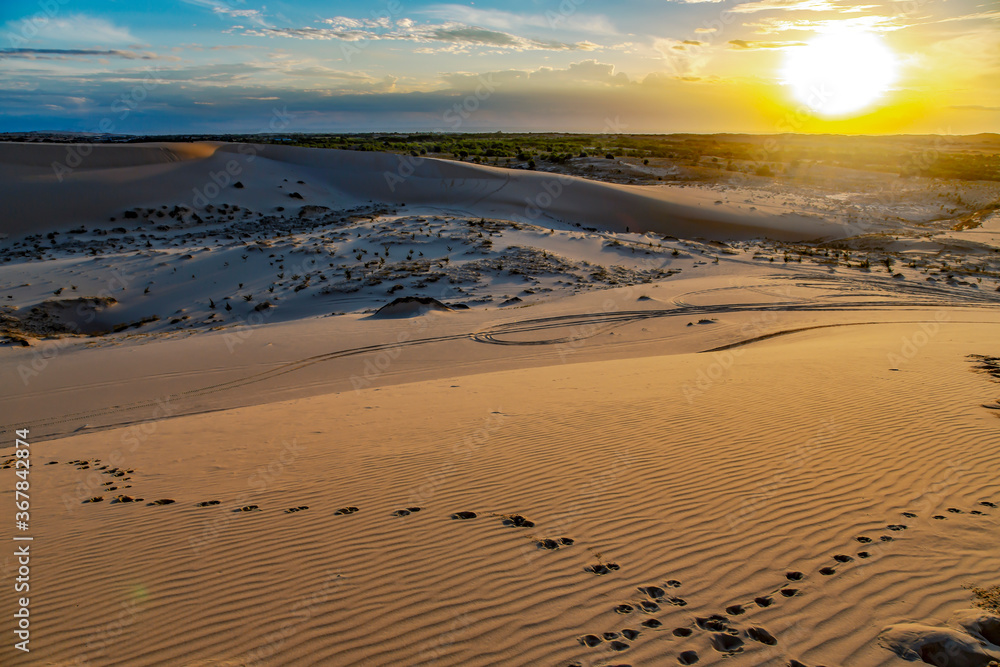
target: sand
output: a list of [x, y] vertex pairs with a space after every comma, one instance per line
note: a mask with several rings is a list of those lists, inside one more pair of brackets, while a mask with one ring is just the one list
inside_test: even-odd
[[[673, 665], [904, 665], [957, 647], [951, 665], [985, 665], [996, 657], [995, 612], [978, 609], [972, 590], [1000, 585], [1000, 422], [992, 363], [968, 355], [999, 356], [1000, 311], [991, 240], [975, 230], [918, 238], [901, 233], [860, 267], [861, 251], [838, 261], [788, 240], [747, 240], [748, 221], [697, 222], [700, 240], [665, 239], [646, 228], [581, 230], [570, 218], [598, 215], [584, 193], [607, 184], [580, 182], [559, 221], [517, 219], [503, 200], [484, 199], [474, 218], [466, 189], [442, 205], [450, 170], [472, 167], [426, 161], [441, 172], [426, 201], [348, 216], [318, 195], [306, 202], [339, 211], [334, 220], [312, 212], [290, 238], [260, 233], [271, 246], [254, 261], [218, 210], [151, 238], [105, 244], [102, 202], [33, 232], [85, 225], [88, 231], [30, 257], [17, 254], [29, 217], [8, 217], [1, 275], [15, 323], [6, 332], [28, 344], [1, 346], [5, 443], [17, 428], [31, 429], [31, 653], [0, 645], [2, 664], [181, 665]], [[451, 261], [445, 281], [465, 294], [418, 286], [420, 277], [325, 293], [320, 280], [274, 283], [272, 262], [319, 242], [336, 266], [363, 266], [392, 228], [401, 239], [381, 256], [396, 267], [411, 247]], [[178, 169], [163, 198], [191, 188], [183, 169], [231, 150], [179, 152], [109, 146], [105, 177], [115, 216], [134, 206], [181, 205], [182, 199], [131, 200], [115, 169]], [[22, 314], [63, 298], [95, 298], [118, 266], [127, 286], [100, 312], [127, 314], [111, 322], [159, 319], [118, 333], [63, 332]], [[282, 148], [269, 167], [295, 186], [308, 167], [313, 187], [348, 188], [319, 174], [363, 169], [345, 155]], [[376, 318], [376, 309], [404, 296], [436, 297], [451, 310], [417, 308], [405, 301]], [[239, 297], [252, 283], [256, 295], [277, 284], [273, 313]], [[17, 572], [12, 548], [0, 555], [7, 592]], [[5, 483], [1, 525], [13, 526], [12, 486]], [[637, 187], [617, 191], [672, 206], [665, 190], [649, 195]], [[247, 283], [226, 300], [211, 281]], [[844, 233], [838, 242], [854, 249], [872, 241]], [[149, 294], [140, 278], [164, 262]], [[5, 613], [0, 629], [10, 639], [14, 620]]]

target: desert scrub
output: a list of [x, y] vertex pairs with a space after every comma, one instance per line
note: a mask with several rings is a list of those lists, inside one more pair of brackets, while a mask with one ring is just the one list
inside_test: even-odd
[[1000, 613], [1000, 585], [986, 588], [971, 586], [967, 586], [974, 596], [973, 603], [977, 606], [993, 613]]

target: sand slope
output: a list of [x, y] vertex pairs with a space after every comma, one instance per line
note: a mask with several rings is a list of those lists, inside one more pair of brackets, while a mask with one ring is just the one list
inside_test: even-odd
[[[223, 202], [268, 211], [279, 205], [313, 204], [342, 208], [360, 203], [408, 204], [441, 211], [525, 221], [559, 221], [622, 231], [647, 231], [687, 238], [739, 239], [764, 236], [777, 239], [796, 240], [850, 235], [850, 228], [822, 218], [786, 211], [779, 215], [691, 198], [684, 190], [607, 184], [573, 177], [390, 154], [263, 145], [177, 144], [127, 145], [29, 145], [0, 143], [0, 198], [12, 204], [4, 211], [0, 232], [11, 234], [106, 222], [131, 207], [182, 204], [198, 208]], [[232, 187], [239, 180], [243, 189]], [[293, 192], [303, 199], [291, 199]]]
[[[721, 361], [714, 355], [685, 355], [540, 368], [386, 387], [170, 420], [43, 443], [36, 451], [38, 531], [37, 649], [26, 664], [369, 665], [668, 665], [694, 650], [703, 664], [764, 665], [907, 665], [876, 641], [882, 629], [904, 621], [934, 625], [970, 603], [964, 584], [994, 585], [1000, 566], [998, 511], [980, 502], [1000, 503], [1000, 453], [995, 446], [1000, 422], [979, 404], [998, 390], [964, 358], [995, 337], [995, 325], [951, 325], [894, 372], [888, 360], [915, 325], [823, 329], [743, 347], [725, 373], [691, 401], [683, 391]], [[101, 503], [84, 504], [87, 476], [132, 488], [106, 493]], [[132, 471], [123, 479], [67, 461], [95, 458]], [[628, 639], [587, 647], [581, 637], [628, 629], [640, 632]], [[516, 513], [535, 525], [506, 527], [501, 519]], [[145, 500], [134, 504], [108, 504], [122, 491]], [[587, 569], [608, 562], [621, 567], [601, 576]], [[540, 548], [538, 540], [573, 539], [555, 549]], [[162, 508], [145, 506], [159, 497], [178, 501]], [[475, 519], [452, 519], [460, 511], [476, 512]]]

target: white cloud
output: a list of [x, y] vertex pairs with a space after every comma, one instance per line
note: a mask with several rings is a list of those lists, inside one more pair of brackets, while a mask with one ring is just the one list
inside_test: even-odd
[[556, 51], [589, 51], [599, 49], [599, 45], [588, 41], [572, 42], [524, 37], [510, 33], [457, 22], [418, 24], [408, 18], [393, 22], [388, 19], [371, 20], [335, 17], [322, 22], [330, 27], [276, 28], [246, 29], [243, 34], [253, 36], [285, 37], [306, 40], [330, 40], [337, 39], [349, 42], [366, 41], [409, 41], [421, 43], [442, 43], [447, 45], [444, 50], [450, 52], [463, 52], [472, 47], [481, 47], [512, 51], [549, 50]]
[[1000, 10], [993, 10], [974, 14], [954, 16], [942, 19], [937, 22], [949, 22], [973, 20], [981, 21], [982, 20], [1000, 20]]
[[550, 90], [554, 88], [580, 87], [597, 88], [619, 87], [633, 83], [625, 73], [617, 71], [614, 65], [591, 59], [574, 63], [563, 69], [557, 69], [543, 66], [535, 70], [509, 70], [480, 73], [459, 72], [443, 74], [442, 78], [451, 90], [460, 91], [472, 89], [485, 82], [507, 90], [515, 89]]
[[817, 33], [862, 30], [877, 32], [885, 32], [902, 29], [906, 26], [897, 22], [896, 18], [885, 16], [871, 15], [846, 19], [836, 19], [814, 20], [807, 19], [787, 20], [769, 18], [756, 22], [743, 24], [743, 26], [757, 28], [754, 33], [762, 35], [770, 35], [788, 31], [805, 31]]
[[5, 33], [10, 36], [11, 46], [15, 47], [23, 45], [14, 37], [21, 37], [26, 41], [31, 40], [32, 45], [49, 43], [64, 47], [100, 46], [109, 47], [134, 45], [140, 42], [125, 27], [116, 26], [107, 20], [83, 14], [49, 17], [43, 22], [35, 20], [28, 22], [26, 18], [19, 21], [11, 21], [7, 23]]
[[735, 39], [728, 42], [732, 48], [739, 50], [779, 49], [782, 49], [795, 46], [804, 46], [803, 42], [768, 42], [750, 41]]
[[753, 13], [761, 11], [781, 10], [786, 11], [829, 11], [841, 13], [853, 13], [878, 7], [875, 5], [862, 5], [844, 6], [839, 4], [834, 0], [760, 0], [753, 2], [745, 3], [734, 6], [730, 11], [736, 13]]
[[242, 0], [235, 0], [231, 3], [224, 0], [181, 0], [187, 4], [200, 7], [207, 9], [220, 16], [227, 16], [235, 18], [245, 19], [259, 26], [269, 26], [262, 11], [254, 9], [246, 9], [238, 8], [234, 5], [238, 2], [242, 3]]
[[420, 15], [447, 21], [452, 21], [504, 30], [517, 30], [525, 27], [568, 30], [603, 35], [615, 35], [620, 34], [607, 16], [596, 14], [585, 14], [576, 10], [578, 5], [570, 3], [564, 3], [542, 14], [520, 14], [501, 10], [483, 9], [463, 5], [451, 4], [431, 5], [416, 12]]

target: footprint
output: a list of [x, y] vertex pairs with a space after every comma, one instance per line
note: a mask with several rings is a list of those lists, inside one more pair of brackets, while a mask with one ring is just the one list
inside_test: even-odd
[[176, 501], [172, 499], [167, 498], [163, 498], [154, 501], [147, 504], [149, 506], [158, 506], [174, 504]]
[[970, 514], [974, 515], [983, 516], [986, 514], [984, 512], [977, 510], [972, 510], [971, 509]]
[[890, 530], [898, 532], [907, 529], [907, 526], [903, 524], [891, 524], [886, 527]]
[[198, 502], [196, 506], [200, 507], [204, 507], [218, 505], [222, 502], [218, 500], [211, 500], [209, 501]]
[[860, 543], [871, 543], [872, 539], [866, 536], [859, 536], [855, 539]]
[[736, 636], [730, 634], [716, 633], [711, 636], [711, 642], [714, 649], [720, 653], [731, 654], [742, 652], [744, 644], [743, 640]]
[[658, 628], [662, 626], [662, 622], [655, 618], [651, 618], [642, 622], [641, 625], [648, 628], [653, 629]]
[[889, 542], [893, 541], [894, 537], [887, 535], [881, 535], [879, 539], [883, 542]]
[[729, 624], [729, 619], [716, 613], [708, 617], [696, 617], [695, 621], [699, 628], [709, 631], [716, 632], [727, 632], [733, 630]]
[[680, 606], [682, 607], [687, 605], [687, 601], [679, 597], [672, 596], [665, 599], [670, 604], [674, 606]]
[[932, 518], [936, 520], [944, 520], [947, 518], [943, 515], [934, 515]]
[[635, 610], [632, 605], [625, 603], [617, 605], [618, 606], [614, 607], [614, 611], [619, 614], [626, 614], [630, 613]]
[[105, 499], [104, 498], [103, 496], [97, 496], [89, 498], [83, 501], [83, 503], [92, 503], [101, 502]]
[[613, 650], [619, 652], [629, 649], [629, 644], [626, 643], [619, 640], [615, 640], [609, 643], [609, 647]]
[[792, 588], [781, 589], [780, 593], [785, 597], [792, 597], [798, 594], [799, 590]]
[[125, 495], [118, 495], [111, 502], [112, 504], [127, 503], [140, 502], [144, 499], [140, 498], [135, 498], [131, 496]]
[[993, 502], [987, 501], [980, 501], [979, 505], [992, 508], [996, 508], [997, 504]]
[[656, 602], [649, 600], [644, 600], [638, 603], [642, 610], [647, 613], [654, 613], [660, 610], [660, 606]]
[[749, 638], [766, 645], [772, 646], [777, 644], [777, 639], [764, 628], [754, 626], [747, 629], [746, 633]]
[[957, 514], [962, 513], [962, 509], [954, 508], [953, 507], [947, 509], [948, 512]]
[[478, 515], [474, 512], [470, 511], [461, 511], [451, 515], [451, 518], [455, 520], [468, 520], [472, 519], [477, 518]]
[[754, 601], [758, 606], [763, 608], [771, 606], [773, 603], [773, 599], [769, 596], [762, 596], [754, 599]]
[[829, 576], [836, 574], [836, 569], [832, 567], [824, 567], [819, 570], [820, 575]]
[[790, 581], [799, 581], [803, 579], [804, 575], [802, 572], [794, 571], [786, 572], [786, 578]]
[[662, 599], [665, 595], [665, 591], [661, 588], [657, 586], [646, 586], [637, 588], [642, 593], [655, 600]]
[[641, 632], [637, 630], [627, 628], [622, 630], [621, 634], [628, 640], [633, 641], [640, 636]]
[[610, 641], [616, 639], [620, 636], [618, 632], [610, 631], [603, 633], [603, 637], [605, 641]]
[[258, 505], [254, 504], [255, 505], [247, 505], [234, 510], [234, 512], [250, 512], [261, 511]]
[[832, 557], [838, 562], [845, 563], [851, 562], [854, 560], [851, 556], [843, 554], [837, 554]]
[[918, 516], [917, 515], [911, 512], [902, 512], [902, 516], [903, 516], [907, 518], [915, 518]]
[[698, 654], [692, 650], [681, 652], [678, 657], [678, 662], [682, 665], [691, 665], [696, 664], [699, 660]]
[[601, 638], [593, 634], [589, 634], [579, 638], [580, 643], [591, 648], [597, 646], [602, 642]]
[[575, 541], [570, 538], [559, 538], [558, 540], [554, 539], [546, 539], [539, 541], [536, 543], [538, 547], [550, 550], [558, 549], [564, 546], [571, 546]]
[[355, 513], [359, 511], [358, 507], [350, 506], [348, 507], [340, 508], [333, 514], [338, 515], [346, 515]]
[[870, 556], [869, 552], [863, 551], [862, 551], [857, 554], [859, 558], [865, 559], [869, 557]]
[[665, 585], [672, 588], [677, 588], [681, 586], [681, 582], [677, 580], [671, 579], [666, 582]]
[[688, 637], [693, 634], [693, 630], [691, 628], [681, 627], [673, 630], [672, 633], [674, 636], [681, 637]]
[[419, 507], [409, 507], [404, 509], [399, 509], [393, 512], [393, 516], [406, 516], [419, 511], [422, 509]]
[[293, 513], [301, 511], [308, 510], [310, 506], [299, 506], [297, 507], [293, 507], [285, 510], [285, 513]]
[[746, 611], [742, 605], [736, 604], [737, 605], [732, 605], [726, 608], [726, 613], [729, 615], [742, 615]]
[[612, 571], [616, 571], [620, 569], [620, 566], [616, 563], [610, 562], [603, 564], [597, 564], [585, 567], [585, 571], [591, 572], [598, 575], [602, 575], [607, 574]]
[[530, 528], [535, 526], [534, 522], [519, 514], [505, 516], [502, 521], [503, 525], [511, 527], [519, 527]]

